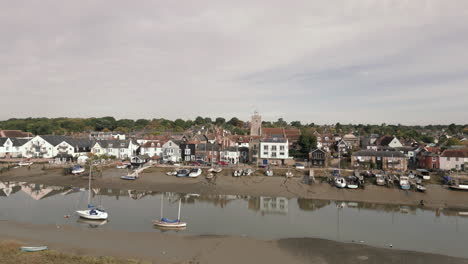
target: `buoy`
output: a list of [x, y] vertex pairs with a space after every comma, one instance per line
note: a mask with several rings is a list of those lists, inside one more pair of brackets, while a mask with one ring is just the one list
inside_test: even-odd
[[388, 246], [392, 248], [394, 246], [391, 244]]

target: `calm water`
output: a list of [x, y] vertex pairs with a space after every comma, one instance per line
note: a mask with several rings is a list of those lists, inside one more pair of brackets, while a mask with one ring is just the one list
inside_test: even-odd
[[[178, 200], [182, 199], [182, 220], [188, 223], [187, 229], [178, 232], [184, 234], [248, 236], [263, 239], [274, 239], [300, 237], [322, 238], [340, 241], [363, 243], [374, 246], [387, 247], [391, 244], [395, 248], [422, 251], [464, 257], [468, 257], [466, 246], [468, 242], [468, 217], [461, 216], [458, 210], [425, 210], [414, 207], [377, 204], [304, 199], [290, 199], [279, 197], [254, 197], [248, 196], [214, 195], [209, 196], [192, 194], [164, 193], [164, 216], [174, 220], [177, 216]], [[177, 231], [162, 231], [154, 228], [151, 221], [160, 217], [162, 193], [100, 189], [94, 189], [92, 193], [94, 203], [101, 203], [110, 213], [109, 221], [99, 226], [79, 219], [73, 213], [76, 209], [86, 208], [88, 191], [84, 189], [58, 187], [30, 184], [0, 182], [0, 220], [11, 220], [30, 223], [45, 224], [64, 224], [75, 225], [85, 228], [94, 228], [114, 230], [161, 232], [175, 232]], [[63, 217], [71, 214], [70, 218]]]

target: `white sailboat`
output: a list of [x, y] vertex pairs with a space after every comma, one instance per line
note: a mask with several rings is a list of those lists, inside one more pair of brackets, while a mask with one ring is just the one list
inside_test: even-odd
[[186, 228], [187, 224], [188, 223], [182, 222], [180, 221], [181, 207], [181, 199], [179, 198], [178, 212], [178, 216], [176, 220], [170, 220], [164, 217], [163, 216], [163, 207], [164, 193], [161, 197], [161, 216], [160, 220], [154, 220], [153, 223], [156, 227], [167, 229], [182, 229]]
[[108, 217], [108, 213], [103, 209], [99, 207], [92, 205], [91, 204], [91, 191], [92, 193], [91, 185], [92, 163], [90, 166], [90, 170], [88, 180], [88, 208], [83, 210], [77, 210], [76, 213], [82, 218], [88, 219], [91, 220], [106, 220]]

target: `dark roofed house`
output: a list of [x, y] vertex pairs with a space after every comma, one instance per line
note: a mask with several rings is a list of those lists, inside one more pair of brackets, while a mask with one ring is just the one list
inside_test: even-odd
[[318, 148], [313, 150], [309, 153], [309, 160], [312, 166], [315, 167], [326, 167], [327, 165], [328, 154], [325, 150], [319, 149]]
[[351, 159], [351, 164], [354, 168], [367, 169], [374, 169], [392, 170], [407, 171], [408, 161], [405, 155], [398, 151], [384, 151], [366, 150], [362, 150], [353, 153]]

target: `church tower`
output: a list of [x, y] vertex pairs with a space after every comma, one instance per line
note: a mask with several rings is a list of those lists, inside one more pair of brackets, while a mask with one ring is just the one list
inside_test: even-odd
[[262, 132], [261, 128], [262, 124], [261, 116], [260, 116], [258, 112], [255, 111], [253, 116], [251, 118], [251, 128], [250, 135], [253, 136], [261, 136]]

